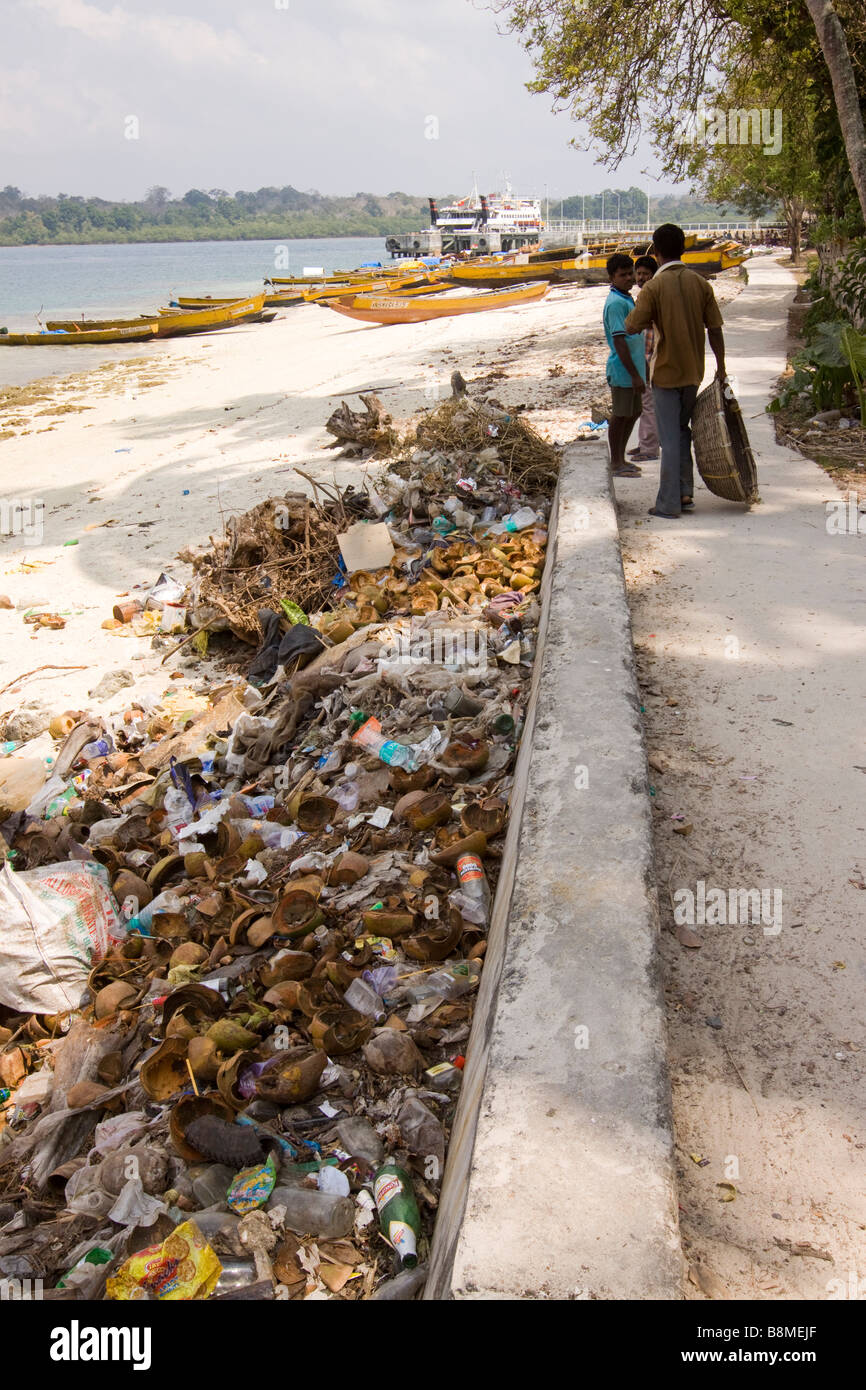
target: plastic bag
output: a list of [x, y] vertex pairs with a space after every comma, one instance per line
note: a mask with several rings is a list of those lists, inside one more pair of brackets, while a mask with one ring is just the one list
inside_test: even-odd
[[67, 862], [42, 867], [16, 874], [7, 862], [0, 874], [0, 1004], [22, 1013], [58, 1013], [78, 1009], [92, 965], [126, 937], [125, 928], [112, 895], [107, 870], [96, 862]]
[[106, 1293], [109, 1298], [118, 1301], [133, 1301], [150, 1298], [169, 1301], [205, 1299], [212, 1293], [222, 1272], [222, 1267], [216, 1254], [193, 1221], [178, 1226], [162, 1244], [149, 1247], [130, 1257], [119, 1269], [116, 1276], [107, 1280]]

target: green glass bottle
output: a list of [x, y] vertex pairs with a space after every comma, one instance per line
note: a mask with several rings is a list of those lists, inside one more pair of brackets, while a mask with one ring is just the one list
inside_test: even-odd
[[421, 1227], [420, 1214], [414, 1193], [411, 1177], [405, 1170], [392, 1161], [386, 1161], [376, 1172], [374, 1180], [374, 1195], [382, 1234], [398, 1255], [401, 1269], [412, 1269], [418, 1264], [417, 1245]]

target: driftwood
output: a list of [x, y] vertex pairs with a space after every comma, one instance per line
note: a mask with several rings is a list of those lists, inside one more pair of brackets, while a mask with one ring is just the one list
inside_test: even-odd
[[327, 421], [325, 429], [336, 438], [329, 448], [342, 448], [344, 457], [354, 457], [368, 453], [388, 452], [397, 435], [390, 428], [392, 417], [385, 413], [384, 407], [378, 397], [372, 394], [359, 396], [365, 408], [364, 413], [352, 411], [344, 400]]

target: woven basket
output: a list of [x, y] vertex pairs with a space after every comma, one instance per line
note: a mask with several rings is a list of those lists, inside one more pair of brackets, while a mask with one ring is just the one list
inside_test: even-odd
[[726, 395], [720, 379], [716, 378], [697, 398], [691, 424], [695, 460], [701, 477], [708, 490], [721, 498], [750, 505], [759, 500], [756, 468], [740, 407], [732, 395]]

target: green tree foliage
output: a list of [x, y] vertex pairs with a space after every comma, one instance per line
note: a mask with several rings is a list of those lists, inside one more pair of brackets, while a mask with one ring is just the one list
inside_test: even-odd
[[265, 187], [255, 192], [191, 189], [175, 200], [163, 186], [150, 187], [142, 201], [129, 203], [67, 196], [28, 198], [9, 185], [0, 192], [0, 245], [60, 244], [215, 240], [294, 239], [349, 236], [386, 236], [415, 230], [428, 221], [427, 201], [400, 193], [383, 198], [364, 193], [352, 198], [332, 198], [287, 187]]
[[[737, 74], [738, 82], [758, 82], [771, 50], [780, 70], [788, 63], [783, 100], [795, 106], [802, 72], [809, 71], [815, 121], [824, 121], [827, 140], [844, 158], [857, 186], [862, 214], [866, 216], [866, 192], [858, 180], [864, 146], [862, 118], [858, 135], [856, 116], [846, 107], [844, 135], [837, 116], [847, 60], [863, 101], [866, 30], [863, 0], [696, 0], [659, 0], [644, 10], [627, 0], [489, 0], [490, 9], [503, 16], [507, 29], [517, 34], [534, 61], [536, 75], [529, 89], [552, 96], [555, 109], [568, 110], [584, 132], [573, 144], [601, 148], [603, 162], [613, 169], [636, 148], [640, 134], [649, 132], [665, 174], [681, 176], [688, 167], [688, 154], [677, 137], [684, 115], [696, 112], [718, 88], [719, 74]], [[818, 34], [818, 9], [829, 19], [833, 42]]]

